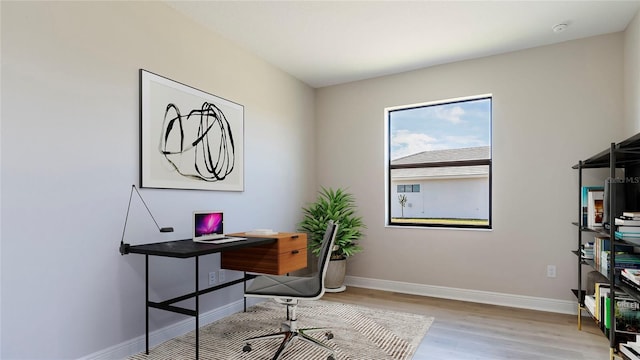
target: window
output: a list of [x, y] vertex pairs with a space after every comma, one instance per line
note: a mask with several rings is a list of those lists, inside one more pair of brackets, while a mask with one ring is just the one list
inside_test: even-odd
[[386, 143], [387, 225], [408, 226], [471, 228], [491, 228], [491, 144], [492, 96], [485, 95], [477, 97], [422, 104], [403, 106], [385, 109], [386, 125]]
[[397, 191], [398, 193], [409, 192], [420, 192], [420, 185], [418, 184], [414, 184], [412, 185], [398, 185], [397, 187]]

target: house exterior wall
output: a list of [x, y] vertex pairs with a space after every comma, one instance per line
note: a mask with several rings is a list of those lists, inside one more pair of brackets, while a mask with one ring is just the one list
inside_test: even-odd
[[[489, 179], [487, 175], [482, 177], [450, 179], [392, 180], [391, 193], [391, 217], [424, 218], [445, 218], [468, 219], [488, 219], [489, 213]], [[420, 184], [420, 192], [414, 192], [398, 193], [396, 185]], [[406, 195], [407, 203], [403, 211], [398, 199], [400, 194]]]

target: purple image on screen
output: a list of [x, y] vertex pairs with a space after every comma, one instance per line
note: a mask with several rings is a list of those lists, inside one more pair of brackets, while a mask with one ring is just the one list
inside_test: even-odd
[[202, 236], [217, 233], [221, 234], [223, 221], [221, 213], [212, 213], [208, 214], [196, 214], [195, 235], [198, 236]]

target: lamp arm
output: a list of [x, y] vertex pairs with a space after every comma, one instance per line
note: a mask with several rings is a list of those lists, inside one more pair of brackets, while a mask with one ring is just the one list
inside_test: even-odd
[[132, 185], [132, 189], [135, 190], [139, 198], [140, 198], [146, 209], [156, 225], [159, 231], [164, 232], [168, 232], [166, 231], [162, 231], [162, 230], [154, 217], [151, 212], [149, 208], [139, 192], [135, 185]]
[[129, 244], [124, 244], [124, 239], [126, 228], [127, 223], [129, 215], [130, 207], [132, 199], [133, 191], [135, 191], [142, 202], [153, 221], [160, 232], [172, 232], [174, 231], [173, 227], [166, 227], [160, 228], [160, 227], [143, 198], [134, 184], [132, 184], [127, 210], [121, 241], [120, 247], [119, 249], [121, 254], [124, 255], [129, 253]]

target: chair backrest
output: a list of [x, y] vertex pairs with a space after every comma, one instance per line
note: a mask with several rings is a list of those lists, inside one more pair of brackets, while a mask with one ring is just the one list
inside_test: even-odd
[[320, 284], [320, 288], [322, 293], [324, 292], [324, 283], [327, 270], [331, 256], [332, 251], [334, 246], [336, 236], [339, 224], [335, 223], [330, 220], [327, 225], [327, 228], [324, 235], [323, 240], [322, 247], [318, 257], [318, 268]]

